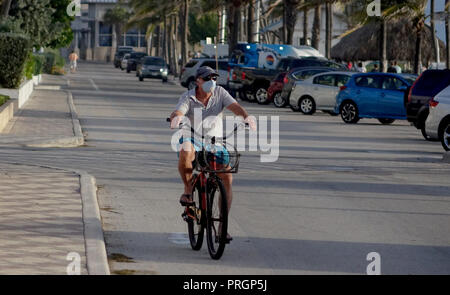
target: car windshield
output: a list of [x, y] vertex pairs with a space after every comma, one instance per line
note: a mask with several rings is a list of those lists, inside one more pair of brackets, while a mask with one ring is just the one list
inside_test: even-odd
[[163, 59], [157, 58], [147, 58], [146, 60], [145, 58], [144, 64], [147, 65], [166, 66], [165, 65], [165, 63]]

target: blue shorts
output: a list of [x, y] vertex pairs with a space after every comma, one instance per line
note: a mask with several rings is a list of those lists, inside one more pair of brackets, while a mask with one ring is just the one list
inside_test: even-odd
[[[229, 153], [226, 148], [222, 145], [215, 145], [214, 147], [216, 151], [215, 154], [216, 159], [216, 163], [224, 165], [228, 165], [230, 162], [230, 158]], [[184, 141], [190, 141], [194, 147], [195, 151], [197, 152], [201, 151], [204, 146], [206, 146], [201, 142], [194, 139], [196, 138], [192, 138], [190, 137], [186, 138], [180, 137], [179, 142], [180, 146]], [[211, 144], [207, 145], [205, 149], [206, 151], [210, 151], [211, 149]], [[178, 157], [179, 155], [179, 151], [178, 153]]]

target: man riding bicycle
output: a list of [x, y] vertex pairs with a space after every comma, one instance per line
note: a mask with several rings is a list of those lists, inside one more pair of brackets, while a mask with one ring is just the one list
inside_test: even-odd
[[[170, 116], [171, 124], [171, 128], [178, 128], [185, 115], [193, 125], [195, 124], [194, 117], [194, 113], [201, 112], [201, 116], [202, 120], [213, 117], [217, 119], [213, 128], [209, 130], [208, 135], [220, 137], [222, 132], [222, 114], [225, 107], [236, 115], [244, 118], [244, 122], [248, 123], [252, 130], [256, 130], [256, 123], [253, 117], [249, 117], [247, 111], [241, 106], [237, 102], [223, 87], [216, 85], [218, 73], [208, 66], [203, 66], [198, 69], [196, 73], [196, 87], [182, 94], [175, 109]], [[191, 181], [193, 173], [193, 167], [192, 163], [195, 159], [195, 151], [199, 149], [199, 143], [192, 137], [182, 137], [180, 140], [181, 148], [179, 154], [179, 158], [178, 169], [184, 185], [184, 192], [180, 198], [180, 203], [184, 206], [192, 204], [192, 198], [191, 194], [192, 190]], [[232, 199], [232, 175], [229, 173], [217, 173], [222, 180], [227, 192], [228, 211], [230, 210]], [[230, 235], [227, 240], [231, 240]]]

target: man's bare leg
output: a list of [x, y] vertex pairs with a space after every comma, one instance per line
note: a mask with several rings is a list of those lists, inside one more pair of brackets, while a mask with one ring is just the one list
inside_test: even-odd
[[193, 146], [190, 142], [184, 142], [180, 151], [178, 167], [179, 173], [184, 184], [184, 194], [191, 194], [192, 192], [191, 182], [193, 171], [192, 161], [195, 159], [195, 150]]

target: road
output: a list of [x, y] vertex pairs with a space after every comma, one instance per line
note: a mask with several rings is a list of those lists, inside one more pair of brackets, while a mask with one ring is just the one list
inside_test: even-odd
[[450, 165], [441, 162], [443, 151], [439, 143], [425, 142], [417, 130], [404, 122], [397, 121], [391, 126], [380, 125], [377, 120], [361, 120], [357, 125], [345, 125], [340, 118], [320, 113], [310, 116], [294, 113], [288, 108], [282, 109], [243, 102], [243, 106], [254, 116], [279, 116], [280, 153], [277, 162], [265, 163], [260, 161], [261, 152], [244, 152], [239, 171], [234, 180], [234, 200], [230, 215], [230, 233], [234, 238], [220, 261], [210, 260], [206, 246], [198, 252], [191, 251], [186, 235], [186, 225], [181, 218], [182, 209], [178, 202], [182, 189], [177, 170], [177, 157], [170, 147], [172, 133], [165, 120], [185, 89], [178, 85], [164, 84], [159, 80], [138, 81], [133, 72], [128, 75], [108, 64], [80, 63], [79, 72], [67, 76], [83, 130], [87, 135], [85, 147], [66, 149], [24, 149], [6, 145], [0, 147], [3, 156], [0, 161], [14, 161], [86, 170], [97, 178], [105, 238], [112, 272], [134, 274], [366, 274], [368, 253], [377, 252], [381, 256], [381, 274], [450, 274]]

